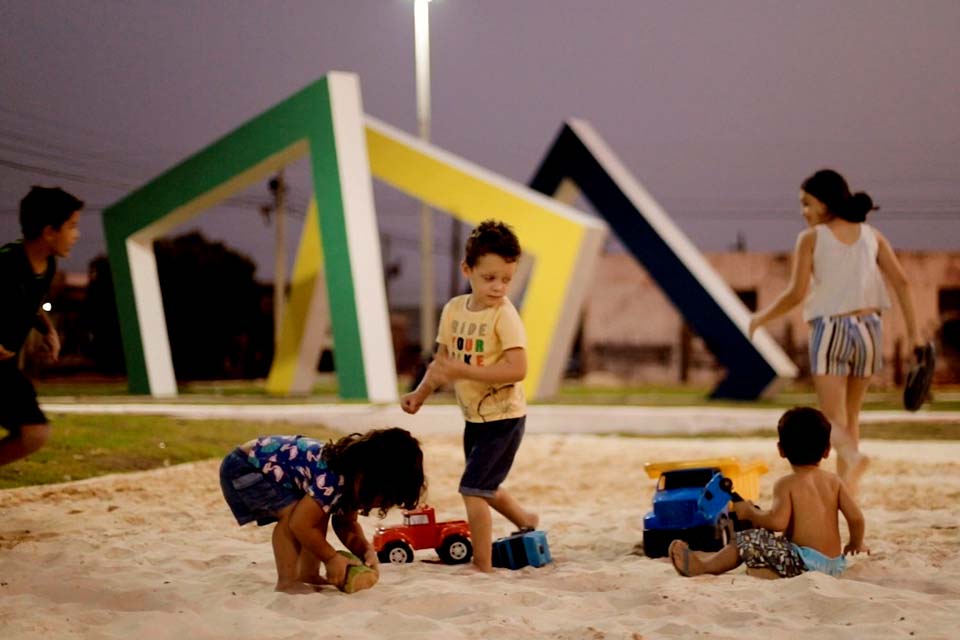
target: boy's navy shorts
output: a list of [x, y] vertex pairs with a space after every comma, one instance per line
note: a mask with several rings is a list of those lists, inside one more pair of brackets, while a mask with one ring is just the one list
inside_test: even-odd
[[295, 494], [282, 492], [279, 487], [266, 476], [247, 461], [247, 454], [238, 447], [224, 458], [220, 468], [220, 483], [224, 497], [240, 526], [244, 525], [255, 520], [260, 527], [277, 521], [277, 513], [290, 504], [297, 502], [299, 498]]
[[6, 361], [0, 362], [0, 426], [13, 434], [19, 434], [22, 427], [28, 425], [41, 425], [47, 423], [47, 418], [39, 407], [35, 390], [30, 381], [16, 365], [16, 358], [11, 358]]
[[510, 470], [525, 431], [525, 416], [483, 423], [466, 422], [463, 441], [466, 463], [466, 467], [460, 482], [459, 491], [462, 495], [492, 498]]

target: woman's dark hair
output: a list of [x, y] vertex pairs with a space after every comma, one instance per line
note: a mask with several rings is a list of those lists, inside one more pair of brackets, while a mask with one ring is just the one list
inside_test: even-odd
[[878, 208], [868, 194], [864, 192], [851, 193], [845, 179], [836, 171], [829, 169], [823, 169], [815, 173], [804, 181], [801, 186], [802, 190], [821, 201], [833, 215], [851, 222], [863, 222], [869, 212]]
[[785, 412], [779, 421], [777, 427], [780, 447], [784, 455], [791, 464], [799, 466], [814, 465], [819, 463], [830, 444], [831, 424], [822, 412], [812, 407], [795, 407]]
[[465, 261], [468, 267], [474, 267], [480, 257], [486, 254], [496, 254], [508, 263], [517, 261], [521, 254], [521, 248], [518, 239], [509, 226], [502, 222], [490, 219], [483, 222], [472, 231], [466, 242], [465, 251]]
[[49, 188], [37, 186], [33, 186], [25, 197], [21, 200], [19, 210], [19, 217], [22, 233], [25, 240], [33, 240], [39, 237], [47, 226], [59, 230], [66, 221], [77, 211], [83, 208], [84, 202], [60, 188]]
[[346, 483], [346, 490], [339, 507], [342, 511], [359, 511], [366, 516], [375, 508], [382, 519], [391, 508], [415, 509], [426, 486], [423, 468], [423, 455], [418, 441], [408, 431], [398, 428], [369, 430], [366, 434], [354, 433], [324, 445], [321, 456], [330, 469], [344, 476]]

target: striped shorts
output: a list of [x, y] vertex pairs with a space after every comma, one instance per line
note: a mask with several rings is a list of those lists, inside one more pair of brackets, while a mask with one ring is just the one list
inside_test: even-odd
[[864, 377], [870, 377], [881, 370], [883, 361], [882, 344], [882, 323], [879, 312], [861, 316], [834, 316], [814, 318], [810, 323], [811, 335], [809, 344], [810, 366], [812, 375], [830, 375]]

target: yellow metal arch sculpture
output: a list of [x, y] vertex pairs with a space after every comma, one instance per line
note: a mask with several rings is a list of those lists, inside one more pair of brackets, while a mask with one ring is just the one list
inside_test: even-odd
[[[372, 176], [473, 226], [486, 218], [502, 219], [514, 228], [527, 255], [534, 259], [520, 311], [528, 334], [528, 373], [525, 385], [530, 398], [550, 396], [558, 389], [571, 347], [589, 283], [607, 231], [606, 224], [571, 207], [496, 174], [367, 116], [366, 121], [366, 143]], [[323, 307], [315, 301], [319, 294], [311, 282], [319, 280], [322, 263], [313, 241], [302, 240], [296, 261], [293, 292], [285, 316], [284, 337], [267, 385], [273, 393], [307, 392], [323, 344], [317, 343], [310, 327], [323, 322]]]

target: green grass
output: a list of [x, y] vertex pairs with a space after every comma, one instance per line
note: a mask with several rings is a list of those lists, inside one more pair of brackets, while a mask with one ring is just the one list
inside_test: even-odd
[[[197, 403], [218, 402], [228, 399], [244, 400], [260, 403], [294, 403], [326, 401], [337, 401], [338, 386], [334, 376], [320, 376], [309, 394], [304, 396], [277, 397], [267, 393], [264, 380], [197, 381], [178, 383], [178, 397], [159, 400], [165, 403]], [[148, 395], [129, 395], [126, 380], [121, 378], [96, 380], [72, 379], [34, 380], [34, 384], [39, 395], [44, 399], [70, 398], [80, 400], [123, 402], [156, 402]]]
[[960, 415], [956, 421], [934, 422], [916, 422], [906, 423], [900, 422], [876, 423], [861, 426], [861, 437], [865, 439], [892, 440], [960, 440]]
[[28, 458], [0, 468], [0, 489], [81, 479], [112, 473], [139, 471], [186, 462], [222, 457], [234, 447], [258, 435], [269, 433], [297, 433], [325, 440], [338, 436], [334, 431], [321, 427], [282, 422], [266, 423], [242, 422], [234, 420], [190, 420], [168, 417], [125, 415], [51, 415], [53, 433], [46, 446]]
[[[658, 385], [623, 385], [610, 387], [589, 385], [569, 380], [564, 382], [557, 397], [543, 402], [551, 404], [609, 404], [659, 406], [707, 406], [730, 407], [783, 408], [801, 405], [817, 405], [816, 395], [811, 385], [796, 383], [787, 386], [770, 397], [753, 401], [712, 400], [708, 398], [711, 387]], [[902, 410], [902, 389], [884, 389], [868, 392], [864, 402], [864, 410]], [[960, 411], [960, 391], [956, 387], [934, 388], [933, 399], [925, 405], [926, 409], [944, 411]]]
[[[262, 433], [302, 433], [323, 439], [335, 438], [335, 433], [322, 427], [309, 428], [301, 424], [279, 422], [266, 424], [228, 420], [192, 420], [168, 417], [121, 415], [58, 415], [53, 418], [54, 432], [47, 446], [26, 460], [0, 468], [0, 489], [28, 485], [54, 483], [113, 473], [136, 471], [197, 460], [221, 457], [234, 446]], [[808, 385], [792, 383], [771, 398], [753, 402], [709, 401], [707, 387], [648, 385], [605, 387], [565, 381], [557, 397], [548, 401], [552, 404], [601, 404], [643, 406], [728, 406], [770, 408], [785, 408], [798, 405], [816, 405], [816, 396]], [[336, 377], [321, 374], [310, 396], [275, 398], [265, 392], [263, 380], [198, 382], [182, 384], [175, 402], [220, 404], [338, 402]], [[958, 411], [957, 419], [937, 422], [871, 424], [862, 426], [863, 439], [906, 440], [960, 440], [960, 387], [935, 388], [935, 398], [926, 408], [943, 411]], [[124, 379], [38, 381], [38, 391], [43, 401], [168, 403], [172, 400], [128, 395]], [[901, 409], [899, 389], [869, 392], [863, 407], [868, 410]], [[752, 436], [774, 437], [774, 430], [758, 430], [752, 433], [677, 434], [659, 437], [719, 438]], [[433, 402], [454, 402], [451, 394], [442, 393]], [[403, 391], [410, 380], [401, 379], [399, 386]], [[638, 434], [610, 434], [634, 437]]]
[[[179, 384], [178, 397], [155, 400], [149, 396], [128, 395], [125, 381], [116, 379], [98, 381], [40, 380], [35, 383], [41, 399], [49, 401], [67, 398], [78, 401], [103, 401], [133, 403], [232, 403], [241, 404], [245, 402], [286, 404], [299, 403], [348, 402], [339, 399], [336, 377], [332, 374], [320, 374], [310, 394], [302, 396], [276, 397], [266, 393], [263, 380], [202, 381]], [[670, 385], [632, 385], [602, 386], [586, 385], [574, 380], [565, 380], [556, 397], [534, 403], [539, 404], [604, 404], [636, 406], [697, 406], [787, 408], [799, 405], [816, 405], [816, 395], [808, 384], [792, 383], [769, 398], [751, 401], [708, 400], [709, 387]], [[866, 410], [902, 410], [901, 390], [895, 389], [869, 391], [863, 405]], [[943, 411], [960, 411], [960, 387], [935, 388], [933, 400], [926, 405], [927, 409]], [[406, 392], [410, 380], [402, 376], [398, 386], [400, 393]], [[435, 401], [455, 402], [450, 394], [439, 394]]]
[[[956, 441], [960, 440], [960, 416], [955, 420], [928, 422], [890, 422], [861, 425], [861, 439], [866, 440], [910, 441], [922, 441], [937, 440]], [[715, 431], [700, 433], [657, 434], [653, 435], [630, 432], [617, 432], [608, 435], [619, 437], [668, 439], [666, 438], [698, 439], [757, 438], [776, 438], [776, 430], [771, 428], [746, 431]]]

